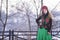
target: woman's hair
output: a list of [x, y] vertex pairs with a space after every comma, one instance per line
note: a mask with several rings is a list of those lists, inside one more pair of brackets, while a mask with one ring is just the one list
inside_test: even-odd
[[[52, 16], [49, 12], [47, 6], [42, 6], [41, 10], [46, 9], [47, 10], [47, 14], [48, 18], [52, 19]], [[42, 11], [42, 13], [43, 13], [43, 12]]]
[[52, 17], [51, 13], [49, 13], [48, 9], [47, 12], [48, 16], [47, 14], [48, 18], [52, 19]]

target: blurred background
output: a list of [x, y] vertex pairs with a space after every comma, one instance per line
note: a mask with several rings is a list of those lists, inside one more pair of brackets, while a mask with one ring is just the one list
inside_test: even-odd
[[[36, 21], [36, 19], [40, 14], [41, 16], [41, 10], [40, 10], [43, 5], [46, 5], [48, 8], [50, 12], [54, 17], [52, 24], [52, 39], [55, 40], [60, 40], [60, 17], [59, 19], [60, 15], [60, 0], [0, 0], [0, 39], [3, 40], [36, 40], [36, 36], [38, 28]], [[9, 35], [10, 35], [10, 36], [9, 37]]]

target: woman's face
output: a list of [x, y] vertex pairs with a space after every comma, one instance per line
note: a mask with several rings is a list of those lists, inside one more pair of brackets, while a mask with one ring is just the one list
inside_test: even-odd
[[42, 12], [45, 14], [47, 14], [47, 9], [42, 9]]

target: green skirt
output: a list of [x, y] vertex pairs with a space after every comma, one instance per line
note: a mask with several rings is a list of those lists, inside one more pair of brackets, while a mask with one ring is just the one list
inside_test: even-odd
[[37, 36], [37, 40], [52, 40], [52, 38], [51, 34], [48, 34], [47, 30], [44, 28], [41, 29], [40, 27], [38, 30]]

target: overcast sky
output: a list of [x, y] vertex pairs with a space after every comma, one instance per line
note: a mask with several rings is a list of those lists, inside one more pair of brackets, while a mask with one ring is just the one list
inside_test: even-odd
[[[49, 9], [51, 11], [57, 5], [57, 7], [53, 10], [60, 11], [60, 3], [59, 2], [60, 2], [60, 0], [43, 0], [43, 5], [46, 5]], [[9, 12], [11, 10], [11, 5], [14, 5], [15, 7], [16, 3], [21, 2], [21, 0], [18, 0], [18, 1], [17, 0], [8, 0], [9, 4], [8, 5], [9, 5]], [[33, 10], [33, 12], [35, 12], [35, 10], [34, 7], [32, 3], [34, 3], [32, 2], [33, 0], [22, 0], [22, 2], [26, 2], [29, 3], [31, 5], [31, 8]], [[2, 9], [5, 10], [6, 7], [6, 4], [5, 3], [6, 3], [6, 0], [3, 0], [3, 8]], [[16, 11], [14, 7], [12, 10], [15, 10]], [[1, 1], [0, 1], [1, 4]], [[36, 0], [37, 1], [37, 0]], [[41, 1], [41, 0], [40, 1]], [[58, 5], [57, 4], [58, 4]]]

